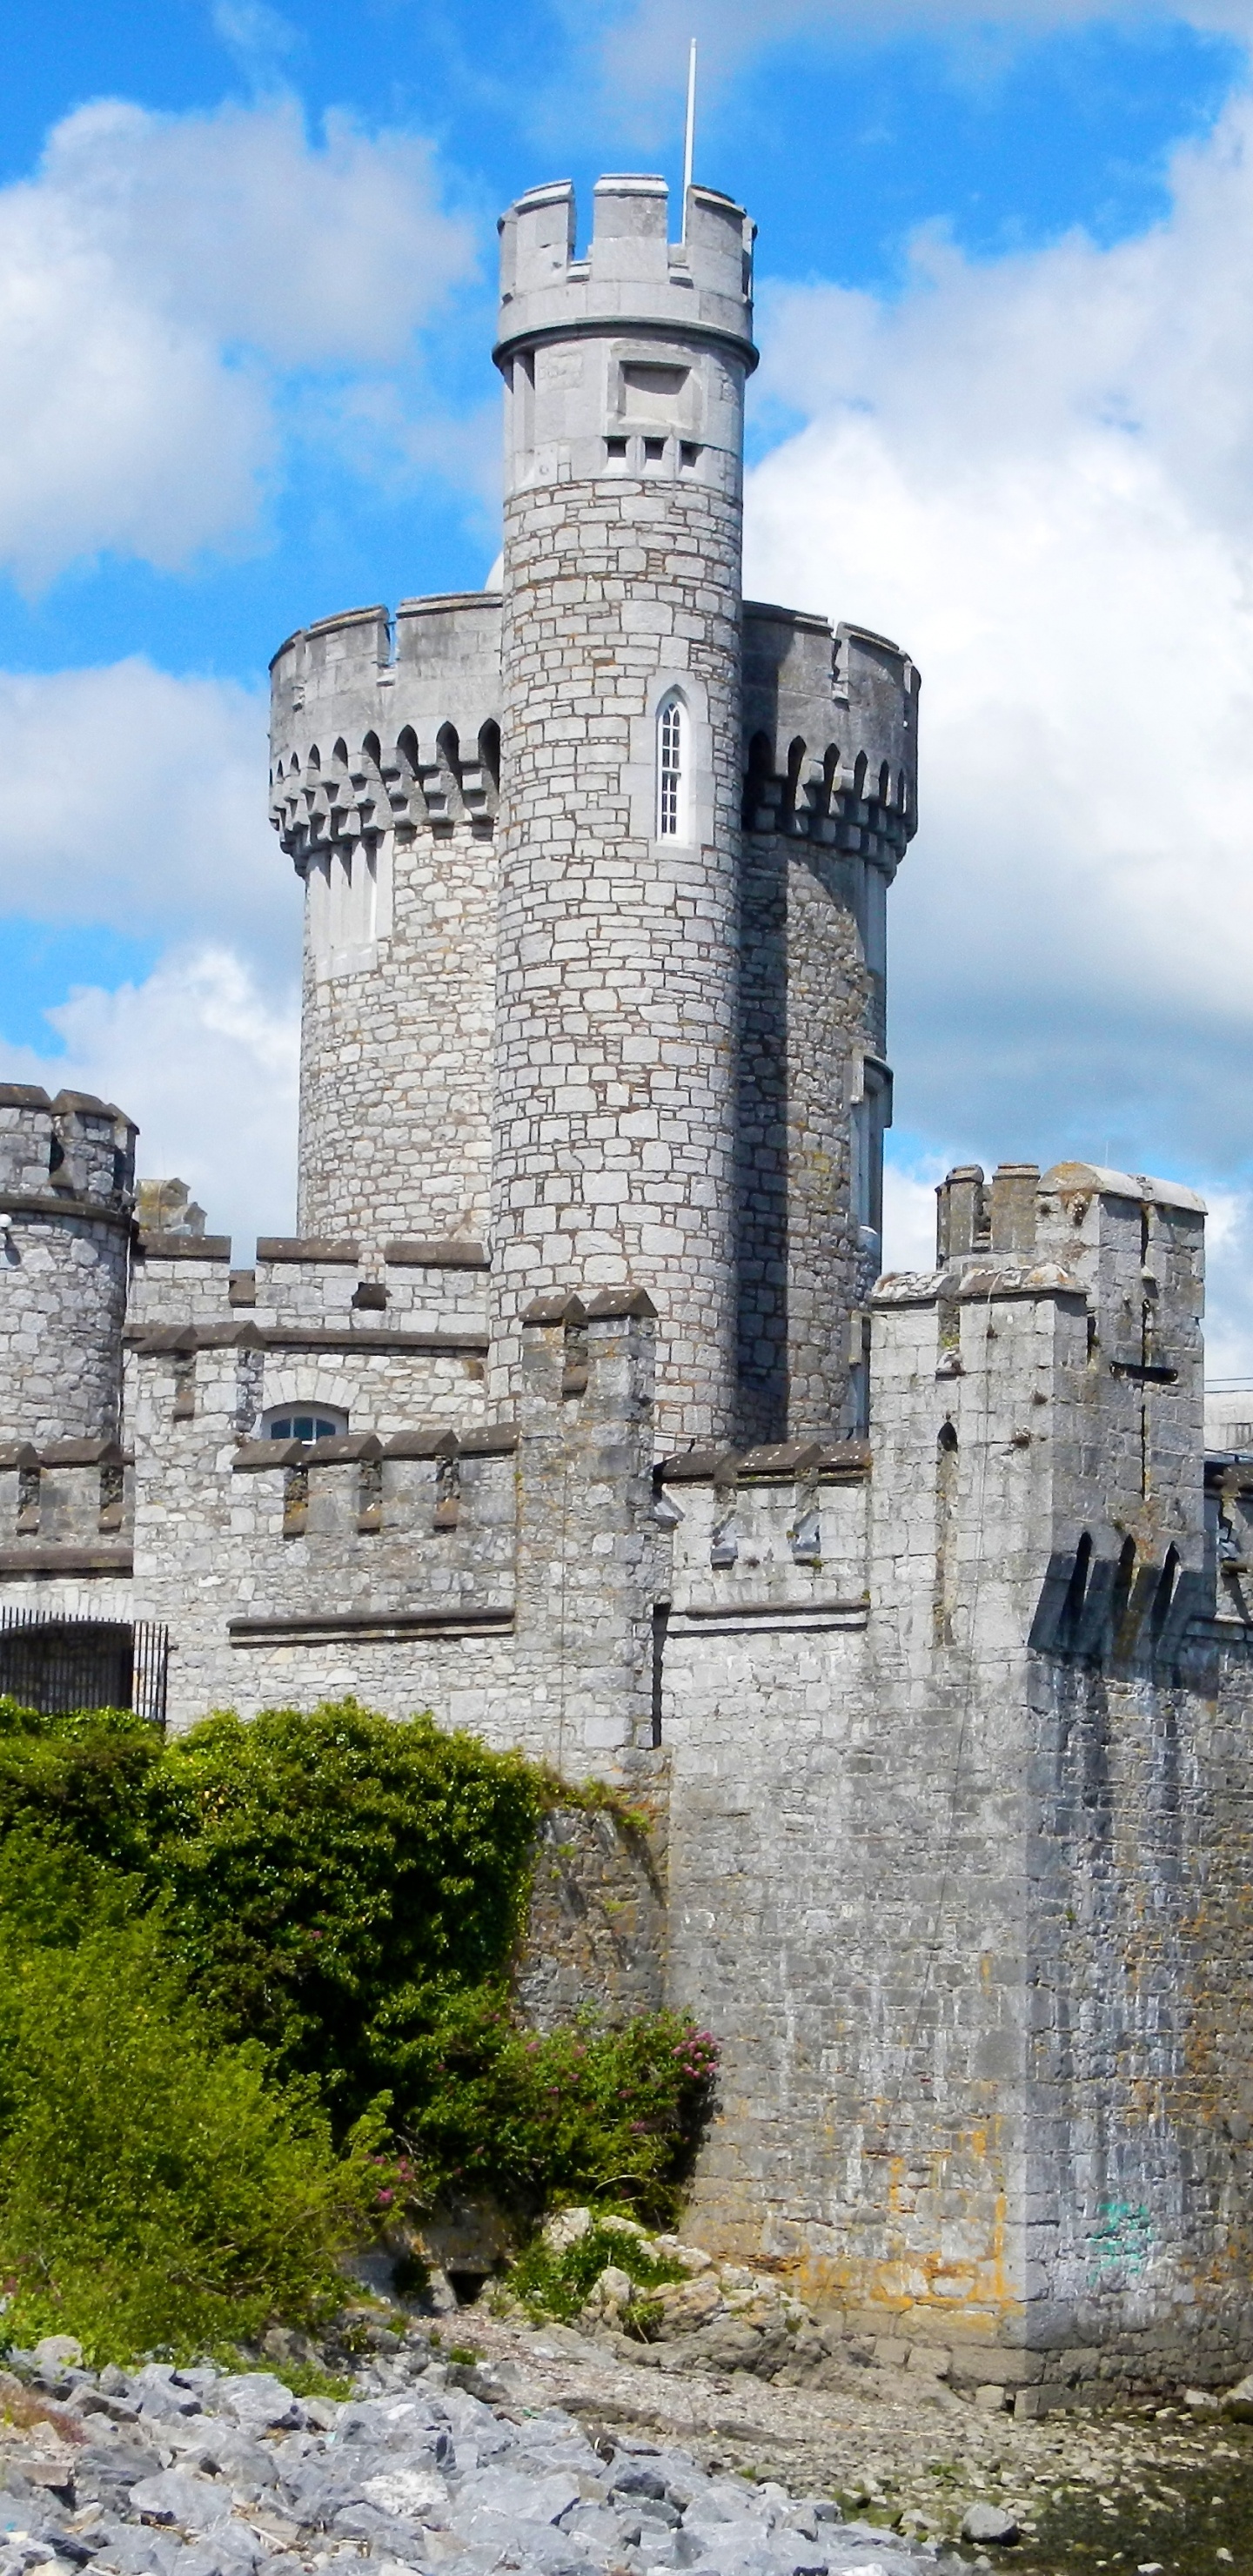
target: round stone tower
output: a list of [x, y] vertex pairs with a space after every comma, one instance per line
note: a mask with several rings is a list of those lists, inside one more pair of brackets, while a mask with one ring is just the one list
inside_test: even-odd
[[116, 1439], [120, 1424], [123, 1332], [134, 1196], [134, 1124], [113, 1106], [89, 1095], [63, 1091], [52, 1099], [40, 1088], [5, 1084], [0, 1087], [0, 1378], [6, 1390], [4, 1438], [41, 1445], [86, 1438]]
[[568, 183], [529, 191], [502, 220], [502, 309], [496, 359], [506, 383], [506, 482], [502, 646], [504, 771], [500, 830], [492, 1203], [495, 1395], [508, 1402], [518, 1381], [520, 1314], [534, 1297], [560, 1290], [647, 1288], [660, 1313], [659, 1414], [663, 1440], [726, 1437], [736, 1413], [735, 1148], [736, 958], [741, 772], [740, 659], [743, 388], [756, 357], [751, 338], [751, 228], [740, 206], [701, 187], [689, 190], [681, 243], [669, 242], [667, 186], [656, 177], [608, 177], [597, 183], [591, 251], [576, 258], [574, 193]]

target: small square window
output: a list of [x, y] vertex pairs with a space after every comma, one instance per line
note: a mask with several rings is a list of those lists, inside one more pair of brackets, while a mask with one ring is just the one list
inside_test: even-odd
[[691, 469], [695, 467], [699, 459], [701, 451], [700, 444], [693, 442], [685, 441], [680, 443], [680, 465], [682, 469]]
[[645, 437], [643, 441], [644, 459], [646, 463], [657, 463], [664, 459], [666, 443], [663, 437]]
[[627, 440], [625, 436], [608, 436], [605, 442], [607, 460], [613, 461], [625, 461], [627, 454]]

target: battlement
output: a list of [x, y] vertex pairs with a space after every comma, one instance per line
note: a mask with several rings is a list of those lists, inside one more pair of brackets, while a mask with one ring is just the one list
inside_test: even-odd
[[683, 240], [675, 245], [669, 240], [669, 191], [664, 178], [645, 175], [610, 175], [595, 184], [593, 237], [586, 258], [576, 256], [576, 202], [572, 183], [561, 182], [531, 190], [500, 218], [502, 284], [497, 364], [548, 334], [645, 324], [662, 334], [726, 341], [750, 368], [757, 360], [752, 344], [752, 247], [755, 231], [743, 208], [718, 192], [695, 186], [688, 190]]
[[25, 1441], [0, 1446], [0, 1578], [39, 1577], [128, 1576], [131, 1570], [134, 1493], [133, 1458], [115, 1439], [100, 1438], [62, 1441], [38, 1446]]
[[382, 607], [332, 617], [289, 638], [272, 660], [271, 820], [299, 870], [317, 853], [394, 833], [403, 841], [425, 830], [441, 838], [463, 824], [474, 834], [491, 836], [499, 793], [500, 601], [496, 593], [405, 600], [392, 619]]
[[745, 827], [756, 832], [776, 831], [895, 865], [917, 828], [917, 785], [919, 674], [910, 657], [889, 640], [859, 627], [758, 602], [744, 602]]
[[48, 1213], [74, 1212], [79, 1206], [112, 1216], [128, 1227], [133, 1204], [136, 1127], [117, 1107], [90, 1095], [64, 1090], [52, 1098], [39, 1086], [0, 1084], [0, 1208], [13, 1212], [20, 1208]]

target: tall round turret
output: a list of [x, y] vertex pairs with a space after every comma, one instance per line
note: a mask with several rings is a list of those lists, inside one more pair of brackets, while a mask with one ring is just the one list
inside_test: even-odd
[[134, 1192], [134, 1124], [113, 1106], [92, 1096], [63, 1091], [53, 1099], [37, 1087], [2, 1085], [0, 1089], [0, 1383], [4, 1388], [3, 1438], [42, 1445], [80, 1438], [116, 1438], [120, 1423], [123, 1330]]
[[328, 618], [288, 639], [272, 662], [271, 815], [305, 888], [298, 1227], [303, 1237], [359, 1238], [367, 1253], [389, 1237], [484, 1238], [488, 1230], [495, 875], [493, 836], [499, 766], [499, 599], [491, 593], [404, 600], [393, 618], [377, 607]]
[[646, 1288], [659, 1310], [659, 1409], [663, 1438], [725, 1436], [736, 1409], [735, 1106], [737, 891], [741, 789], [740, 690], [742, 403], [752, 365], [750, 227], [740, 206], [703, 188], [688, 191], [682, 244], [669, 243], [667, 187], [659, 178], [601, 179], [589, 257], [575, 257], [573, 190], [566, 184], [531, 191], [503, 218], [499, 363], [507, 389], [502, 726], [504, 750], [497, 959], [493, 1187], [496, 1393], [506, 1401], [518, 1382], [521, 1312], [534, 1297], [561, 1289]]

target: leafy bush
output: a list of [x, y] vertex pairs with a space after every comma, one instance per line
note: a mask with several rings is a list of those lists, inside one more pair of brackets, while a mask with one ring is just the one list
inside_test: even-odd
[[[616, 2224], [612, 2214], [594, 2220], [582, 2236], [559, 2250], [549, 2246], [540, 2235], [533, 2240], [510, 2271], [507, 2290], [536, 2322], [547, 2317], [569, 2322], [579, 2314], [602, 2271], [611, 2265], [627, 2274], [636, 2290], [646, 2292], [688, 2277], [682, 2263], [643, 2244], [631, 2230]], [[630, 2304], [646, 2311], [647, 2300]], [[637, 2320], [646, 2329], [646, 2313]]]
[[38, 1719], [0, 1701], [0, 1925], [21, 1926], [26, 1945], [71, 1942], [105, 1889], [138, 1939], [143, 1917], [159, 1921], [161, 1962], [183, 1982], [154, 1990], [153, 2016], [194, 2004], [203, 2038], [253, 2049], [248, 2061], [266, 2100], [311, 2105], [313, 2084], [340, 2140], [386, 2094], [403, 2154], [390, 2190], [420, 2207], [470, 2185], [531, 2216], [553, 2197], [626, 2200], [648, 2221], [670, 2216], [709, 2110], [713, 2044], [684, 2019], [659, 2014], [607, 2032], [588, 2019], [540, 2038], [519, 2028], [511, 2010], [507, 1972], [525, 1910], [536, 1826], [555, 1789], [545, 1773], [419, 1717], [399, 1725], [347, 1701], [313, 1711], [270, 1710], [249, 1723], [219, 1713], [171, 1744], [124, 1711]]
[[379, 2200], [381, 2114], [363, 2120], [338, 2155], [312, 2082], [274, 2082], [259, 2046], [227, 2046], [170, 1958], [160, 1913], [136, 1914], [133, 1885], [26, 1832], [9, 1838], [0, 1872], [0, 2273], [6, 2298], [4, 2335], [17, 2342], [69, 2328], [94, 2354], [122, 2357], [156, 2345], [179, 2351], [260, 2332], [270, 2315], [311, 2324], [343, 2297], [337, 2258], [371, 2230]]
[[667, 2013], [639, 2017], [620, 2029], [601, 2029], [591, 2014], [543, 2036], [521, 2030], [510, 2016], [503, 1992], [484, 1997], [482, 1990], [449, 1999], [435, 2024], [394, 2059], [400, 2125], [420, 2171], [445, 2185], [488, 2187], [505, 2202], [534, 2212], [553, 2200], [627, 2199], [640, 2220], [662, 2224], [673, 2216], [709, 2111], [717, 2055], [711, 2039], [684, 2017]]

